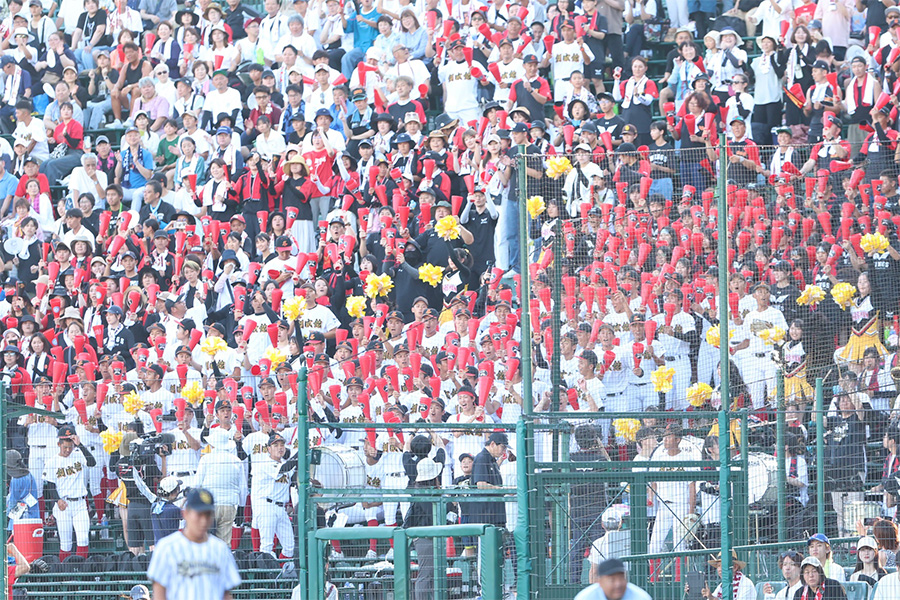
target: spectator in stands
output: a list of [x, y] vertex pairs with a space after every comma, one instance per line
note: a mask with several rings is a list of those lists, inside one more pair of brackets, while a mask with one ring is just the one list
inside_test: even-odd
[[793, 600], [800, 600], [804, 597], [819, 596], [824, 599], [835, 600], [846, 598], [846, 594], [841, 586], [839, 581], [827, 578], [822, 564], [815, 556], [811, 556], [804, 559], [801, 565], [801, 573], [804, 585], [794, 593]]

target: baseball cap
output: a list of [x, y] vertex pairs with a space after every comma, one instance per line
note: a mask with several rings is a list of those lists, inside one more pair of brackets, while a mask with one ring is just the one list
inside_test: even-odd
[[626, 572], [626, 570], [624, 562], [616, 558], [612, 558], [604, 561], [597, 565], [595, 572], [596, 575], [602, 577]]
[[816, 60], [813, 65], [812, 68], [816, 69], [816, 68], [820, 69], [829, 70], [829, 66], [827, 62], [822, 60]]
[[216, 130], [216, 135], [223, 134], [230, 135], [228, 136], [232, 135], [232, 130], [230, 127], [226, 126], [221, 126]]
[[215, 506], [213, 496], [208, 490], [201, 488], [193, 488], [187, 493], [184, 505], [185, 509], [200, 512], [211, 512], [215, 510]]
[[507, 434], [503, 432], [496, 432], [491, 433], [488, 440], [489, 443], [496, 443], [494, 444], [509, 446], [509, 440]]
[[286, 236], [280, 236], [276, 239], [275, 246], [276, 250], [290, 250], [292, 246], [290, 238]]
[[[143, 585], [136, 585], [131, 588], [129, 593], [129, 597], [133, 600], [150, 600], [150, 596], [149, 591], [147, 587]], [[171, 477], [168, 477], [163, 480], [167, 479], [175, 479]], [[176, 479], [176, 488], [178, 482]], [[162, 487], [162, 481], [159, 486]], [[163, 492], [166, 493], [172, 493], [170, 492]]]
[[826, 544], [830, 546], [830, 540], [825, 534], [821, 533], [817, 533], [813, 535], [808, 539], [808, 545], [814, 541], [818, 541]]
[[536, 56], [532, 54], [530, 54], [523, 57], [523, 64], [533, 63], [537, 63], [539, 62]]
[[514, 125], [511, 130], [512, 132], [521, 133], [527, 133], [529, 130], [529, 126], [521, 122]]
[[[182, 483], [174, 476], [167, 476], [160, 481], [158, 488], [164, 494], [171, 494]], [[144, 593], [147, 594], [145, 586], [136, 586], [132, 588], [132, 598], [135, 598], [134, 591], [138, 588], [144, 588]], [[146, 597], [149, 598], [149, 596], [137, 596], [137, 598], [142, 598]]]

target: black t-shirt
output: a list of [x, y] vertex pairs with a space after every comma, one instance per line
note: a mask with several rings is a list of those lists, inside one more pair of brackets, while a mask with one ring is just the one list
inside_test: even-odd
[[125, 76], [124, 87], [138, 83], [143, 76], [143, 66], [147, 59], [142, 57], [137, 64], [137, 66], [133, 68], [130, 64], [126, 64], [125, 71]]
[[658, 166], [669, 168], [676, 168], [673, 160], [674, 156], [674, 147], [671, 143], [667, 142], [661, 146], [655, 145], [650, 145], [649, 160], [651, 167], [651, 177], [654, 179], [669, 178], [673, 177], [673, 173], [663, 172], [652, 168]]
[[[517, 158], [519, 154], [518, 146], [514, 145], [506, 152], [512, 160], [510, 167], [512, 172], [509, 182], [510, 188], [509, 198], [518, 198], [518, 162]], [[526, 147], [526, 163], [528, 167], [543, 172], [542, 161], [539, 155], [540, 151], [535, 145], [531, 144]], [[539, 192], [541, 178], [526, 177], [527, 187], [526, 192], [528, 198]]]
[[[477, 487], [478, 482], [484, 482], [490, 485], [502, 486], [502, 477], [496, 460], [485, 447], [475, 458], [471, 474], [471, 487]], [[502, 527], [506, 525], [505, 505], [500, 502], [482, 502], [477, 504], [473, 503], [471, 514], [468, 518], [469, 523], [490, 524]]]
[[614, 140], [621, 138], [623, 127], [624, 129], [625, 121], [618, 115], [608, 118], [601, 114], [594, 122], [598, 129], [598, 135], [608, 131]]
[[[83, 34], [83, 38], [86, 44], [90, 42], [97, 28], [102, 25], [108, 25], [106, 11], [102, 10], [98, 10], [92, 17], [86, 12], [82, 13], [78, 19], [77, 28], [82, 30]], [[107, 27], [106, 31], [97, 44], [99, 46], [107, 46], [112, 45], [112, 38]]]
[[480, 215], [473, 205], [469, 213], [468, 220], [463, 226], [473, 235], [474, 239], [468, 248], [474, 259], [474, 266], [473, 273], [477, 271], [479, 275], [486, 264], [494, 261], [494, 234], [498, 220], [491, 217], [490, 213], [486, 208]]

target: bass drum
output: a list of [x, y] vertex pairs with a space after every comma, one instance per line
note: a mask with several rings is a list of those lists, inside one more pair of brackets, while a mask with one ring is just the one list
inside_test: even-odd
[[331, 489], [366, 488], [366, 476], [365, 465], [359, 453], [348, 446], [335, 445], [319, 447], [321, 454], [319, 465], [311, 465], [310, 477], [318, 482], [323, 488]]
[[748, 453], [748, 493], [750, 505], [756, 504], [767, 505], [774, 504], [777, 500], [777, 459], [773, 456], [763, 453]]

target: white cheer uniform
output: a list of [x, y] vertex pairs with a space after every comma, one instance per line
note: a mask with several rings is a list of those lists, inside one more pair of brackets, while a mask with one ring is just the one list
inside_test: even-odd
[[77, 546], [87, 547], [90, 527], [90, 519], [86, 502], [87, 490], [85, 482], [85, 470], [87, 466], [87, 459], [79, 449], [75, 448], [67, 458], [58, 455], [45, 459], [43, 480], [56, 486], [57, 497], [67, 503], [65, 509], [60, 508], [59, 501], [55, 505], [52, 512], [57, 524], [61, 552], [70, 552], [72, 548], [72, 533], [74, 529]]

